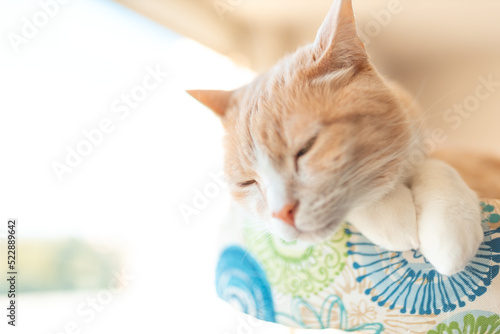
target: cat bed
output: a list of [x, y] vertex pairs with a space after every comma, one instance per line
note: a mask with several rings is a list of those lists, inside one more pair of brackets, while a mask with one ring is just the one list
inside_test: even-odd
[[221, 251], [216, 273], [216, 288], [219, 296], [241, 311], [259, 319], [296, 328], [319, 329], [333, 328], [364, 333], [411, 333], [444, 334], [467, 333], [500, 334], [500, 324], [500, 200], [482, 200], [481, 205], [484, 240], [476, 256], [463, 271], [451, 276], [444, 276], [437, 273], [418, 250], [403, 252], [389, 252], [373, 244], [348, 223], [344, 223], [329, 241], [315, 245], [296, 242], [285, 242], [261, 230], [254, 230], [251, 218], [238, 209], [233, 209], [222, 231]]

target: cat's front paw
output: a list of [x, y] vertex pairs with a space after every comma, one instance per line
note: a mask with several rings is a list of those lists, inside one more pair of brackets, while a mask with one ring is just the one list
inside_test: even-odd
[[415, 207], [410, 189], [401, 183], [395, 186], [395, 189], [379, 201], [367, 207], [360, 209], [354, 210], [348, 215], [347, 220], [355, 226], [360, 231], [372, 242], [377, 245], [390, 251], [406, 251], [419, 248], [419, 242]]
[[470, 261], [476, 254], [484, 236], [481, 225], [481, 214], [480, 207], [477, 201], [463, 200], [459, 202], [439, 201], [424, 208], [420, 214], [419, 219], [419, 225], [420, 249], [422, 253], [441, 275], [451, 275], [463, 270]]
[[417, 220], [421, 252], [440, 274], [451, 275], [463, 270], [476, 253], [483, 239], [483, 233], [481, 225], [481, 211], [478, 197], [467, 185], [452, 167], [438, 160], [428, 159], [419, 169], [413, 180], [412, 189], [417, 210]]

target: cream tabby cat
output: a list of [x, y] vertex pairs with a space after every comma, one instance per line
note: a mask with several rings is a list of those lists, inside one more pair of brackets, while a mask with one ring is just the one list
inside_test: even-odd
[[320, 29], [314, 43], [299, 50], [247, 85], [234, 91], [188, 91], [191, 95], [219, 114], [227, 133], [225, 140], [225, 169], [233, 198], [264, 219], [271, 232], [284, 239], [320, 242], [330, 237], [342, 221], [348, 220], [373, 242], [389, 250], [402, 251], [418, 248], [440, 273], [450, 275], [463, 269], [476, 252], [483, 237], [478, 196], [466, 184], [452, 167], [438, 160], [430, 159], [417, 165], [410, 164], [409, 155], [421, 146], [421, 126], [417, 109], [406, 93], [380, 76], [370, 62], [356, 31], [351, 1], [335, 1]]

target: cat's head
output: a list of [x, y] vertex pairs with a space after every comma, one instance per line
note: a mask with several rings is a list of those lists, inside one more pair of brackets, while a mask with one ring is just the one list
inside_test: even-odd
[[363, 45], [357, 36], [351, 2], [337, 0], [322, 25], [314, 43], [285, 58], [269, 71], [261, 75], [248, 85], [234, 91], [190, 91], [188, 92], [220, 116], [227, 134], [225, 138], [225, 170], [232, 195], [236, 200], [252, 211], [260, 215], [273, 233], [286, 240], [298, 239], [311, 242], [319, 242], [331, 236], [350, 210], [381, 197], [393, 187], [400, 176], [400, 168], [408, 149], [410, 139], [406, 113], [397, 97], [376, 72], [369, 61]]

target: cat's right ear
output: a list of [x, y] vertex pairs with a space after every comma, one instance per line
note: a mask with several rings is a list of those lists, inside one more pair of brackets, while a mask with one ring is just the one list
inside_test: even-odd
[[233, 94], [233, 91], [215, 90], [188, 90], [186, 92], [210, 109], [219, 116], [221, 117], [225, 115], [231, 98]]
[[356, 27], [351, 0], [335, 0], [327, 16], [321, 26], [317, 34], [313, 49], [314, 54], [322, 68], [321, 72], [327, 72], [332, 69], [347, 67], [358, 65], [367, 61], [367, 56], [365, 48], [356, 31]]

